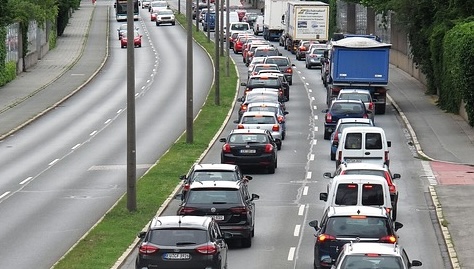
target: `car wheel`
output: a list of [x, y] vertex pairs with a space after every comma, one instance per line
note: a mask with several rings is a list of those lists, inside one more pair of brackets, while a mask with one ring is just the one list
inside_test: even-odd
[[334, 161], [336, 158], [336, 154], [331, 152], [330, 155], [330, 159]]
[[324, 132], [324, 140], [329, 140], [330, 138], [331, 133], [329, 133], [326, 129]]
[[282, 140], [285, 140], [286, 136], [286, 131], [283, 131], [282, 134]]
[[397, 204], [395, 204], [392, 209], [391, 216], [392, 220], [395, 221], [397, 217]]
[[289, 84], [290, 86], [293, 85], [292, 80], [293, 79], [289, 80]]
[[384, 103], [383, 105], [379, 105], [377, 106], [376, 104], [375, 109], [375, 114], [385, 114], [386, 110], [386, 106]]
[[156, 24], [156, 26], [159, 26], [160, 25], [157, 21]]
[[282, 141], [280, 140], [276, 140], [277, 148], [277, 150], [281, 150], [282, 145]]
[[267, 167], [268, 173], [269, 174], [274, 174], [275, 172], [276, 164], [275, 163], [271, 164], [271, 165]]
[[246, 248], [250, 248], [252, 244], [252, 237], [250, 236], [247, 238], [243, 238], [241, 239], [241, 243], [242, 247]]
[[175, 25], [175, 22], [172, 22], [172, 25]]

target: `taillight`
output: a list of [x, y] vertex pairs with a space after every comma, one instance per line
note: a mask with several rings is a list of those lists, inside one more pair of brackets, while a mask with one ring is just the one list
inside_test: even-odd
[[142, 254], [152, 254], [160, 250], [159, 249], [159, 248], [155, 246], [144, 244], [139, 247], [139, 252]]
[[231, 152], [231, 148], [229, 144], [227, 144], [227, 143], [223, 145], [222, 150], [224, 153], [229, 153]]
[[332, 115], [329, 113], [327, 113], [325, 118], [326, 122], [327, 123], [331, 123], [332, 121]]
[[279, 123], [282, 123], [284, 120], [283, 116], [278, 116], [277, 120], [278, 120]]
[[388, 163], [389, 159], [389, 151], [385, 151], [384, 155], [385, 163]]
[[264, 151], [265, 153], [269, 153], [273, 152], [273, 145], [271, 144], [266, 144], [265, 147]]
[[237, 129], [245, 129], [243, 125], [242, 124], [238, 124], [237, 127]]
[[185, 185], [184, 183], [183, 189], [187, 191], [188, 190], [190, 189], [190, 184], [186, 183]]
[[287, 68], [285, 72], [286, 73], [292, 73], [292, 68], [290, 67], [291, 68]]
[[371, 189], [374, 187], [371, 185], [364, 184], [364, 189]]
[[247, 105], [241, 105], [241, 106], [240, 110], [243, 111], [247, 111]]
[[192, 207], [183, 207], [179, 209], [178, 215], [182, 215], [189, 214], [194, 213], [192, 212], [196, 211], [196, 208]]
[[275, 124], [274, 126], [273, 124], [272, 131], [278, 132], [280, 128], [281, 127], [277, 124]]
[[195, 249], [197, 253], [207, 255], [212, 255], [216, 253], [217, 251], [217, 247], [213, 244], [208, 244], [206, 245], [200, 246]]
[[336, 239], [336, 237], [331, 235], [326, 234], [322, 234], [320, 235], [319, 235], [317, 239], [319, 243], [324, 243], [325, 241], [334, 240]]
[[365, 113], [364, 112], [363, 118], [368, 118], [368, 115]]
[[391, 193], [395, 193], [396, 191], [396, 187], [394, 185], [390, 185], [389, 188], [389, 192]]
[[247, 214], [247, 212], [248, 212], [246, 207], [240, 206], [242, 207], [234, 207], [230, 208], [230, 210], [232, 213], [241, 214]]
[[372, 111], [373, 109], [374, 111], [374, 106], [373, 102], [370, 102], [368, 106], [368, 109]]
[[397, 238], [396, 237], [392, 235], [387, 235], [389, 236], [385, 236], [381, 238], [380, 237], [380, 242], [385, 243], [393, 243], [397, 242]]
[[335, 131], [333, 137], [333, 142], [338, 142], [338, 133], [339, 132]]
[[339, 151], [338, 154], [337, 160], [341, 162], [342, 160], [342, 151]]

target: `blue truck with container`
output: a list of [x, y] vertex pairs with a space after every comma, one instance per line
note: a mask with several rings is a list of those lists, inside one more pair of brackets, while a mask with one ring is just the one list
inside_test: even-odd
[[386, 95], [389, 78], [389, 61], [391, 44], [381, 42], [377, 39], [366, 36], [358, 36], [352, 35], [330, 43], [329, 49], [327, 54], [322, 72], [327, 72], [322, 77], [327, 90], [327, 104], [330, 105], [333, 99], [337, 97], [340, 89], [366, 89], [370, 91], [375, 105], [375, 114], [385, 114], [386, 104]]
[[214, 31], [215, 29], [215, 19], [216, 13], [214, 12], [207, 12], [205, 15], [205, 17], [203, 23], [203, 31]]

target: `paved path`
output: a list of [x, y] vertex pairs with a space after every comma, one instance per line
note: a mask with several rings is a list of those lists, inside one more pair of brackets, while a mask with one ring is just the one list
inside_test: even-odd
[[[474, 268], [474, 230], [470, 228], [474, 220], [474, 205], [471, 200], [474, 195], [474, 167], [466, 164], [474, 165], [474, 130], [460, 116], [444, 113], [435, 104], [436, 98], [425, 95], [423, 85], [402, 71], [392, 66], [390, 70], [391, 82], [389, 86], [390, 102], [398, 111], [413, 139], [413, 144], [421, 157], [431, 160], [428, 165], [433, 170], [434, 184], [429, 189], [438, 212], [438, 216], [449, 250], [454, 268]], [[107, 57], [109, 22], [110, 1], [99, 1], [93, 6], [90, 1], [82, 1], [80, 9], [75, 11], [63, 35], [58, 38], [57, 47], [51, 51], [33, 67], [10, 83], [0, 88], [0, 141], [47, 111], [53, 108], [80, 89], [99, 72]]]

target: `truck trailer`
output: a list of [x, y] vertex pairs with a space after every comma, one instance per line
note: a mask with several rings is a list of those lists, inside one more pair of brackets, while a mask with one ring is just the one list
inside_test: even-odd
[[279, 39], [282, 34], [284, 30], [284, 15], [287, 9], [288, 0], [265, 0], [264, 12], [263, 29], [263, 36], [265, 40], [272, 40], [274, 41]]
[[285, 48], [291, 52], [294, 53], [300, 40], [309, 40], [318, 41], [321, 43], [327, 42], [329, 33], [329, 4], [318, 1], [290, 1], [287, 5], [287, 9], [285, 13]]
[[340, 89], [366, 89], [370, 91], [375, 104], [375, 114], [384, 114], [386, 106], [386, 94], [389, 77], [389, 56], [391, 44], [380, 42], [375, 39], [364, 36], [351, 36], [330, 43], [330, 49], [328, 50], [326, 63], [329, 69], [325, 83], [327, 90], [327, 104], [330, 105], [333, 99], [337, 97]]

